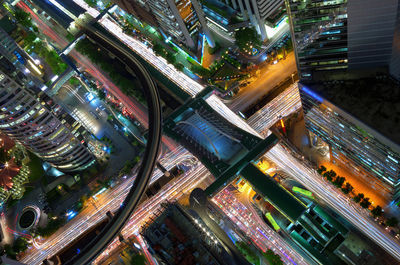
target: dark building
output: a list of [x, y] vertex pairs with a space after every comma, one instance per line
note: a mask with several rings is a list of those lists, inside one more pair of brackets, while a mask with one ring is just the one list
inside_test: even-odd
[[196, 219], [187, 213], [182, 207], [177, 204], [168, 204], [163, 212], [150, 224], [145, 227], [141, 232], [148, 243], [151, 252], [161, 264], [177, 264], [181, 265], [204, 264], [215, 265], [222, 264], [217, 257], [219, 252], [221, 252], [219, 240], [207, 229], [205, 225], [200, 219]]
[[400, 99], [398, 78], [400, 77], [400, 16], [400, 4], [398, 0], [372, 1], [351, 0], [323, 1], [308, 0], [304, 1], [286, 0], [294, 43], [298, 68], [300, 72], [300, 90], [306, 126], [312, 137], [317, 136], [330, 146], [330, 156], [332, 161], [346, 167], [370, 185], [378, 195], [388, 198], [398, 198], [400, 185], [400, 125], [400, 110], [397, 106]]

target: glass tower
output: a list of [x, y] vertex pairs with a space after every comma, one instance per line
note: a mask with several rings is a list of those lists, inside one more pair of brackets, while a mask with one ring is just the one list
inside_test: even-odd
[[312, 0], [286, 0], [288, 14], [290, 19], [292, 34], [294, 38], [294, 44], [297, 57], [297, 65], [302, 79], [312, 79], [314, 71], [342, 69], [346, 69], [348, 61], [347, 54], [348, 50], [347, 43], [347, 0], [320, 1]]

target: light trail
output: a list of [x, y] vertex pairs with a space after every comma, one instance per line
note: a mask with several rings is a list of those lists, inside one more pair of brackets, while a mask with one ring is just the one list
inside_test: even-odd
[[[115, 211], [121, 207], [121, 204], [129, 191], [135, 177], [131, 177], [124, 182], [120, 183], [98, 196], [97, 206], [91, 205], [88, 206], [72, 220], [54, 234], [42, 242], [40, 250], [32, 249], [27, 251], [21, 261], [27, 264], [39, 264], [46, 258], [50, 257], [61, 250], [75, 239], [82, 233], [105, 218], [107, 211]], [[161, 201], [170, 200], [175, 200], [180, 198], [184, 192], [188, 192], [195, 187], [206, 178], [211, 176], [206, 168], [200, 164], [195, 166], [183, 176], [168, 185], [164, 186], [162, 190], [154, 196], [142, 203], [126, 225], [122, 231], [123, 235], [128, 237], [138, 231], [144, 221], [160, 208]], [[186, 160], [191, 154], [182, 148], [178, 148], [177, 152], [174, 153], [170, 152], [164, 156], [163, 161], [168, 163], [167, 169]], [[158, 169], [153, 175], [151, 182], [152, 183], [163, 175]], [[118, 243], [118, 238], [109, 246], [112, 248], [116, 247]]]
[[368, 211], [362, 209], [346, 196], [338, 191], [339, 190], [326, 182], [316, 171], [304, 162], [298, 160], [291, 154], [289, 150], [285, 150], [281, 145], [276, 145], [264, 156], [269, 159], [284, 171], [293, 177], [340, 214], [363, 233], [384, 249], [395, 258], [400, 261], [400, 245], [389, 235], [370, 217]]
[[[173, 82], [180, 87], [190, 95], [194, 96], [202, 90], [205, 88], [196, 82], [192, 79], [181, 72], [175, 69], [173, 65], [167, 63], [167, 62], [164, 58], [156, 56], [154, 52], [143, 43], [140, 41], [124, 33], [121, 27], [105, 15], [98, 22], [105, 27], [108, 31], [114, 35], [159, 71], [167, 77]], [[83, 8], [87, 10], [90, 15], [96, 18], [100, 13], [96, 10], [91, 8], [82, 0], [75, 0], [73, 1]]]
[[[81, 67], [98, 80], [102, 83], [108, 92], [119, 100], [136, 119], [146, 128], [148, 128], [148, 121], [147, 110], [142, 104], [138, 102], [133, 98], [127, 96], [112, 82], [89, 60], [84, 56], [75, 50], [72, 50], [69, 54]], [[47, 36], [56, 43], [62, 48], [68, 46], [68, 41], [58, 34], [44, 22], [43, 22], [41, 18], [30, 9], [24, 2], [20, 1], [17, 5], [19, 7], [30, 14], [41, 30], [43, 34]], [[172, 140], [167, 137], [162, 137], [163, 144], [169, 148], [169, 150], [174, 150], [177, 146]]]
[[272, 125], [279, 121], [280, 119], [300, 110], [301, 106], [301, 101], [297, 83], [295, 83], [286, 89], [262, 108], [250, 117], [247, 121], [249, 125], [253, 128], [265, 138], [271, 133], [269, 129]]
[[[285, 171], [292, 175], [345, 217], [354, 225], [385, 249], [395, 257], [400, 260], [400, 247], [390, 238], [358, 207], [351, 203], [341, 194], [337, 190], [327, 187], [326, 183], [321, 182], [319, 175], [309, 167], [302, 164], [290, 154], [284, 152], [281, 146], [275, 146], [266, 156], [278, 165]], [[174, 82], [189, 94], [193, 96], [202, 90], [202, 86], [182, 73], [177, 71], [162, 58], [156, 56], [152, 50], [139, 41], [123, 33], [121, 28], [105, 16], [100, 22], [104, 27], [135, 51], [158, 70]], [[299, 109], [296, 95], [288, 96], [290, 100], [285, 101], [285, 96], [275, 102], [276, 106], [280, 106], [280, 102], [286, 105], [280, 112], [277, 110], [271, 111], [271, 106], [262, 109], [266, 112], [263, 116], [261, 112], [259, 118], [249, 119], [249, 123], [254, 127], [259, 126], [255, 130], [265, 137], [269, 132], [269, 128], [280, 116], [284, 117]], [[138, 111], [128, 98], [110, 82], [103, 80], [104, 84], [107, 84], [109, 91], [115, 95], [125, 105], [134, 113]], [[81, 0], [73, 0], [86, 9], [93, 16], [95, 17], [100, 13], [93, 9], [89, 9], [85, 2]], [[85, 68], [90, 70], [97, 77], [102, 80], [101, 74], [93, 65]], [[270, 118], [264, 118], [264, 123], [260, 121], [255, 125], [257, 121], [267, 113]], [[53, 39], [57, 39], [57, 34], [51, 33], [47, 34]], [[62, 248], [63, 244], [57, 244], [58, 250]], [[143, 119], [147, 115], [137, 115]], [[80, 58], [73, 57], [80, 63]], [[217, 107], [213, 103], [212, 108]], [[74, 231], [73, 234], [80, 234]], [[115, 199], [110, 197], [109, 200]]]
[[212, 198], [213, 202], [220, 207], [223, 212], [231, 219], [233, 223], [249, 237], [262, 252], [264, 252], [269, 248], [281, 257], [284, 264], [307, 264], [302, 256], [296, 252], [274, 231], [265, 224], [257, 214], [253, 208], [243, 204], [235, 195], [226, 188]]

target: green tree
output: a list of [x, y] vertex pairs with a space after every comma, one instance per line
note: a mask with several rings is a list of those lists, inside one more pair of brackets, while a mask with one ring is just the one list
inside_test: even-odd
[[155, 54], [159, 56], [164, 56], [166, 55], [166, 51], [164, 47], [160, 44], [157, 42], [153, 42], [153, 48], [152, 48]]
[[86, 4], [87, 3], [90, 7], [94, 8], [97, 7], [97, 0], [84, 0]]
[[16, 251], [14, 251], [12, 246], [8, 244], [6, 244], [5, 246], [4, 244], [4, 249], [6, 253], [7, 256], [12, 259], [16, 259], [17, 253], [14, 252]]
[[130, 264], [133, 265], [145, 265], [146, 263], [146, 259], [143, 255], [138, 253], [139, 254], [135, 254], [130, 257]]
[[24, 38], [24, 42], [28, 45], [32, 45], [35, 40], [36, 40], [37, 36], [35, 33], [31, 32], [29, 32], [27, 36]]
[[398, 219], [395, 217], [391, 217], [386, 220], [386, 225], [391, 227], [395, 227], [398, 223]]
[[340, 188], [341, 187], [342, 187], [345, 181], [345, 177], [338, 176], [333, 182], [334, 185]]
[[69, 81], [71, 85], [76, 86], [79, 84], [79, 80], [73, 77], [73, 79], [72, 77]]
[[345, 186], [342, 188], [342, 191], [346, 194], [347, 194], [353, 191], [354, 188], [353, 187], [349, 182], [346, 182]]
[[259, 265], [259, 259], [256, 253], [251, 249], [249, 245], [242, 241], [238, 242], [236, 242], [236, 245], [239, 250], [245, 257], [250, 263]]
[[38, 227], [36, 231], [37, 234], [44, 237], [47, 237], [51, 235], [55, 232], [61, 227], [65, 224], [66, 220], [64, 217], [57, 217], [50, 215], [48, 215], [48, 222], [46, 226], [44, 227]]
[[364, 194], [363, 193], [359, 193], [352, 199], [357, 203], [358, 203], [364, 198]]
[[176, 58], [174, 54], [170, 53], [167, 53], [165, 57], [165, 58], [169, 64], [174, 64], [176, 62]]
[[360, 204], [363, 208], [368, 208], [371, 204], [370, 199], [368, 198], [363, 198]]
[[270, 265], [283, 265], [283, 261], [282, 261], [280, 256], [276, 254], [270, 249], [267, 250], [267, 251], [263, 253], [263, 255], [268, 261]]
[[371, 209], [371, 214], [372, 214], [374, 218], [381, 216], [382, 216], [383, 212], [383, 210], [379, 205], [377, 206], [372, 210]]
[[99, 99], [104, 100], [105, 100], [106, 96], [106, 94], [103, 89], [99, 89], [98, 91], [98, 95]]
[[24, 251], [28, 248], [29, 244], [26, 239], [22, 237], [18, 237], [14, 242], [13, 247], [12, 246], [13, 251], [17, 254]]
[[179, 71], [183, 71], [184, 67], [185, 66], [181, 63], [175, 63], [174, 65], [177, 70]]
[[235, 43], [239, 48], [242, 51], [246, 52], [252, 49], [253, 48], [259, 49], [261, 44], [260, 38], [257, 33], [255, 29], [251, 27], [247, 27], [249, 28], [242, 28], [236, 31], [235, 34]]
[[207, 69], [199, 65], [191, 65], [190, 69], [193, 73], [197, 74], [202, 77], [207, 78], [209, 77], [210, 73], [211, 72]]
[[22, 25], [23, 26], [28, 28], [32, 26], [32, 22], [31, 19], [30, 14], [25, 12], [20, 9], [17, 9], [14, 14], [14, 16], [18, 23]]
[[321, 174], [327, 170], [325, 166], [321, 165], [320, 166], [317, 170], [318, 173]]

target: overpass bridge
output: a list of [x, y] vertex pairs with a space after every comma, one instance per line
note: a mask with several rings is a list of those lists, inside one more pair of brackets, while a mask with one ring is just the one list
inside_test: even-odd
[[169, 116], [164, 122], [163, 129], [165, 134], [178, 142], [195, 155], [209, 170], [217, 180], [207, 188], [207, 194], [212, 195], [216, 193], [220, 190], [228, 183], [233, 180], [240, 171], [250, 163], [255, 161], [271, 148], [278, 142], [278, 138], [273, 134], [265, 139], [260, 138], [235, 124], [213, 108], [208, 101], [209, 98], [214, 96], [212, 87], [207, 87]]

